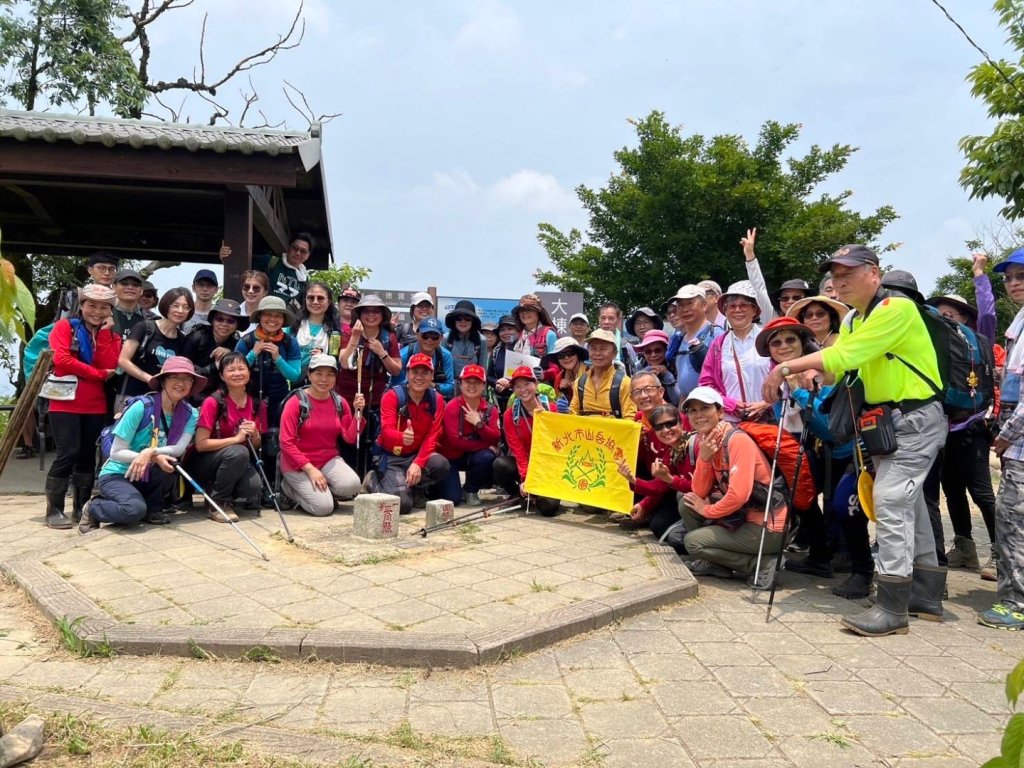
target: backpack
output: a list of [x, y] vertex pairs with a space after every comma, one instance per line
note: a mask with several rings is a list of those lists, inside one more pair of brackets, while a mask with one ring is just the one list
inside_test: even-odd
[[[776, 476], [781, 476], [788, 491], [793, 485], [800, 448], [798, 439], [783, 429], [776, 468]], [[778, 427], [772, 424], [755, 422], [742, 422], [737, 426], [752, 439], [765, 457], [770, 469], [774, 457], [775, 445], [778, 434]], [[796, 509], [803, 510], [810, 507], [818, 493], [807, 456], [801, 464], [801, 471], [793, 493], [793, 505]]]
[[[397, 409], [400, 415], [404, 412], [407, 417], [407, 409], [408, 397], [407, 390], [405, 385], [399, 384], [391, 388], [396, 394], [398, 405]], [[437, 395], [436, 390], [432, 388], [427, 388], [425, 395], [427, 402], [427, 409], [432, 417], [436, 415], [437, 407]]]
[[[621, 390], [621, 386], [626, 374], [621, 368], [615, 368], [609, 394], [609, 398], [612, 412], [615, 418], [622, 418], [621, 403], [620, 396]], [[584, 391], [585, 385], [589, 372], [584, 372], [577, 380], [577, 391], [581, 413], [583, 412], [584, 400]]]
[[[293, 397], [297, 398], [299, 402], [299, 417], [297, 427], [298, 430], [308, 421], [311, 413], [311, 405], [307, 386], [292, 390], [282, 402], [281, 409], [282, 414], [286, 402]], [[340, 394], [333, 390], [330, 390], [330, 394], [335, 406], [339, 420], [343, 422], [345, 412], [343, 399]], [[219, 417], [220, 411], [217, 412]]]
[[[942, 403], [945, 412], [952, 422], [963, 421], [976, 414], [985, 412], [993, 402], [995, 386], [995, 367], [991, 341], [968, 326], [942, 316], [935, 307], [915, 303], [928, 332], [936, 355], [940, 378], [939, 382], [933, 381], [915, 366], [894, 353], [886, 353], [886, 358], [898, 360], [926, 383]], [[869, 304], [867, 317], [884, 296], [879, 295]], [[852, 310], [843, 321], [851, 322], [857, 310]]]
[[55, 322], [41, 328], [35, 332], [24, 348], [23, 362], [25, 381], [29, 380], [31, 377], [38, 360], [40, 353], [45, 349], [49, 348], [49, 336], [54, 327]]
[[[749, 498], [743, 508], [723, 518], [714, 520], [715, 524], [721, 525], [731, 531], [738, 530], [746, 521], [745, 508], [753, 506], [763, 510], [767, 507], [770, 516], [774, 519], [774, 511], [785, 505], [789, 494], [787, 482], [781, 471], [777, 471], [772, 478], [771, 487], [755, 480]], [[722, 448], [724, 463], [728, 469], [731, 465], [728, 449], [729, 443], [738, 431], [747, 432], [743, 429], [734, 427], [727, 432]], [[723, 476], [717, 477], [717, 482], [727, 487], [729, 472], [727, 468]], [[749, 435], [763, 455], [764, 451], [753, 436]], [[766, 456], [770, 469], [772, 456]], [[774, 436], [773, 434], [772, 453], [774, 453]], [[771, 496], [771, 504], [769, 504], [769, 492]]]
[[110, 459], [110, 454], [115, 436], [114, 431], [123, 416], [135, 402], [142, 401], [144, 405], [144, 411], [137, 434], [145, 429], [157, 429], [156, 420], [156, 400], [160, 393], [148, 393], [134, 396], [127, 399], [121, 412], [117, 414], [113, 422], [102, 429], [97, 442], [102, 462]]

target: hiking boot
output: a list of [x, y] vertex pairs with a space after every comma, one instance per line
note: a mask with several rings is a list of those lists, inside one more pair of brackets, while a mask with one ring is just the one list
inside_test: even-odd
[[67, 478], [55, 478], [47, 477], [45, 483], [46, 508], [45, 517], [45, 525], [52, 529], [65, 530], [73, 527], [72, 521], [66, 516], [64, 511], [66, 495], [69, 483]]
[[708, 576], [726, 579], [732, 578], [733, 573], [731, 569], [704, 559], [696, 559], [691, 561], [688, 567], [692, 575], [697, 576]]
[[943, 613], [942, 600], [945, 594], [947, 571], [945, 567], [921, 565], [914, 565], [911, 595], [908, 605], [908, 614], [924, 620], [939, 622], [943, 621]]
[[463, 502], [463, 506], [474, 507], [478, 507], [482, 506], [482, 503], [477, 492], [466, 492]]
[[413, 509], [425, 509], [428, 499], [426, 491], [418, 486], [417, 486], [412, 489]]
[[360, 489], [362, 493], [373, 493], [376, 483], [376, 470], [371, 469], [367, 472], [362, 481]]
[[953, 542], [952, 548], [946, 553], [947, 567], [952, 568], [964, 568], [972, 570], [978, 570], [980, 566], [975, 542], [968, 537], [956, 535]]
[[977, 619], [978, 623], [988, 627], [1012, 631], [1019, 631], [1024, 629], [1024, 613], [1015, 611], [1000, 603], [985, 611], [978, 614]]
[[143, 520], [144, 523], [151, 525], [156, 525], [160, 526], [170, 524], [170, 517], [162, 510], [156, 510], [158, 511], [147, 512]]
[[80, 520], [82, 515], [82, 510], [86, 502], [91, 498], [94, 482], [94, 477], [92, 473], [75, 473], [72, 477], [72, 496], [73, 502], [72, 521], [77, 524]]
[[850, 573], [852, 570], [852, 560], [848, 552], [838, 552], [832, 559], [832, 567], [833, 573]]
[[221, 523], [238, 522], [238, 517], [234, 510], [232, 502], [218, 502], [218, 506], [220, 506], [225, 515], [220, 514], [212, 505], [207, 504], [207, 515], [208, 519]]
[[907, 610], [912, 586], [912, 577], [878, 575], [877, 580], [877, 601], [872, 607], [858, 615], [841, 619], [842, 626], [858, 634], [869, 637], [880, 637], [892, 634], [907, 634], [909, 630], [909, 618]]
[[998, 562], [998, 558], [994, 550], [993, 550], [985, 564], [981, 569], [980, 575], [982, 580], [986, 581], [995, 582], [998, 580], [997, 572]]
[[91, 504], [91, 499], [83, 506], [82, 515], [78, 527], [78, 534], [86, 534], [92, 531], [99, 529], [99, 523], [90, 516], [89, 512], [89, 508]]
[[850, 600], [867, 598], [870, 593], [872, 579], [870, 575], [866, 575], [858, 573], [853, 573], [841, 584], [836, 586], [831, 589], [832, 594]]
[[748, 586], [755, 590], [765, 590], [769, 589], [774, 585], [776, 578], [776, 559], [773, 557], [762, 561], [761, 569], [755, 574], [750, 575], [746, 582]]
[[618, 523], [620, 529], [628, 531], [633, 531], [642, 529], [648, 526], [648, 521], [645, 519], [633, 518], [631, 515], [622, 519]]
[[785, 570], [805, 575], [815, 576], [823, 578], [832, 578], [833, 572], [831, 562], [819, 562], [810, 560], [810, 558], [806, 558], [802, 560], [787, 560], [784, 566]]

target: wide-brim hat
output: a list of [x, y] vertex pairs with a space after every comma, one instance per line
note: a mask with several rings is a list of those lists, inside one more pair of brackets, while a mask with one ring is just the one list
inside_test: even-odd
[[545, 355], [542, 359], [542, 367], [546, 368], [554, 364], [557, 365], [557, 360], [558, 356], [567, 352], [571, 351], [575, 353], [581, 362], [585, 362], [589, 359], [589, 355], [588, 351], [571, 337], [566, 336], [559, 339], [555, 343], [553, 351]]
[[787, 316], [783, 316], [774, 319], [765, 325], [755, 338], [755, 350], [763, 357], [770, 357], [769, 343], [772, 336], [781, 331], [788, 330], [795, 332], [804, 342], [815, 339], [812, 330], [794, 318]]
[[382, 326], [390, 325], [392, 316], [391, 310], [377, 294], [367, 294], [363, 296], [352, 310], [352, 314], [353, 320], [360, 319], [362, 309], [369, 308], [379, 308], [382, 312]]
[[634, 345], [634, 349], [641, 350], [654, 344], [664, 344], [667, 348], [670, 340], [668, 335], [664, 330], [658, 329], [653, 329], [646, 332], [641, 342]]
[[95, 283], [91, 283], [81, 287], [78, 290], [79, 302], [88, 300], [106, 303], [113, 307], [116, 302], [116, 295], [113, 289], [109, 287]]
[[213, 314], [220, 314], [238, 319], [237, 330], [242, 331], [248, 328], [250, 324], [250, 317], [245, 312], [237, 301], [222, 298], [216, 301], [208, 312], [207, 318], [212, 326]]
[[978, 310], [967, 302], [963, 297], [955, 294], [948, 294], [930, 298], [924, 303], [937, 308], [941, 304], [948, 304], [954, 306], [963, 314], [967, 315], [972, 323], [976, 323], [978, 316]]
[[545, 326], [553, 326], [554, 324], [549, 314], [541, 302], [538, 296], [534, 294], [527, 294], [521, 297], [520, 302], [516, 307], [512, 309], [511, 313], [518, 327], [522, 325], [520, 318], [520, 312], [524, 309], [529, 309], [538, 312], [540, 325]]
[[743, 280], [732, 283], [728, 288], [717, 300], [718, 311], [725, 315], [725, 305], [729, 297], [735, 296], [747, 299], [754, 304], [757, 309], [757, 315], [760, 315], [760, 305], [758, 304], [756, 291], [750, 280]]
[[152, 377], [149, 382], [149, 388], [154, 391], [160, 391], [164, 377], [176, 374], [187, 374], [193, 376], [193, 384], [189, 396], [194, 392], [202, 392], [207, 385], [208, 381], [207, 377], [197, 374], [193, 362], [187, 357], [177, 355], [169, 358], [164, 362], [159, 373]]
[[481, 321], [479, 317], [476, 313], [475, 305], [469, 300], [459, 300], [454, 307], [445, 317], [445, 324], [449, 329], [454, 330], [456, 321], [460, 318], [469, 318], [472, 323], [472, 331], [480, 331], [481, 327]]
[[664, 323], [661, 317], [650, 307], [641, 307], [634, 311], [625, 322], [625, 330], [629, 336], [636, 336], [634, 329], [634, 322], [641, 314], [649, 318], [655, 328], [660, 330], [664, 327]]
[[801, 313], [812, 303], [817, 303], [825, 306], [833, 310], [837, 314], [839, 323], [850, 310], [850, 307], [839, 301], [823, 295], [817, 295], [815, 296], [809, 296], [794, 303], [787, 312], [786, 316], [800, 320]]
[[294, 312], [290, 309], [282, 298], [272, 295], [262, 297], [256, 310], [250, 314], [250, 321], [255, 324], [259, 323], [261, 312], [267, 312], [279, 313], [284, 315], [284, 325], [287, 326], [294, 324], [296, 318]]

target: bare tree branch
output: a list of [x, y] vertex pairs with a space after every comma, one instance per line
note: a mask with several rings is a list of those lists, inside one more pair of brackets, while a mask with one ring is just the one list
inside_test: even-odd
[[[343, 113], [323, 114], [317, 116], [310, 105], [303, 91], [286, 80], [284, 82], [286, 87], [282, 89], [286, 98], [291, 106], [306, 120], [310, 127], [315, 123], [325, 124], [339, 116]], [[301, 108], [294, 102], [289, 94], [288, 89], [293, 90], [301, 98], [303, 105]]]
[[243, 89], [240, 89], [240, 93], [245, 103], [244, 107], [238, 121], [239, 127], [244, 127], [246, 117], [252, 105], [259, 101], [259, 97], [253, 84], [250, 76], [248, 79], [251, 92], [247, 94]]
[[200, 83], [205, 82], [205, 57], [204, 53], [205, 45], [205, 39], [208, 17], [208, 13], [204, 13], [199, 46], [200, 74], [198, 80]]
[[215, 107], [215, 111], [210, 117], [207, 125], [214, 126], [218, 119], [222, 119], [230, 125], [230, 120], [228, 119], [229, 111], [227, 108], [221, 105], [213, 99], [205, 94], [200, 92], [198, 96]]
[[138, 38], [144, 29], [168, 10], [174, 10], [187, 7], [193, 4], [195, 0], [165, 0], [150, 13], [149, 8], [149, 0], [144, 1], [139, 13], [128, 13], [126, 18], [130, 18], [134, 26], [132, 33], [120, 39], [122, 44], [130, 43]]
[[253, 129], [276, 129], [281, 128], [285, 125], [285, 121], [282, 120], [277, 123], [271, 124], [265, 114], [262, 110], [257, 110], [263, 119], [263, 123], [258, 125], [252, 126]]

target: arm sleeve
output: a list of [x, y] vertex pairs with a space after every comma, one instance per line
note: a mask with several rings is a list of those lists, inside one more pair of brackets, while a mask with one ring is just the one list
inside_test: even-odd
[[996, 308], [995, 299], [988, 275], [982, 275], [973, 278], [976, 295], [978, 314], [977, 331], [994, 344], [997, 330]]
[[[505, 411], [504, 420], [506, 439], [510, 452], [515, 460], [520, 478], [525, 480], [528, 468], [529, 456], [523, 444], [517, 428], [512, 417], [512, 407]], [[521, 418], [527, 418], [525, 415]]]
[[1024, 399], [1016, 405], [1013, 413], [1004, 425], [999, 434], [999, 437], [1012, 443], [1017, 441], [1024, 437]]
[[131, 450], [129, 442], [125, 439], [115, 434], [112, 444], [110, 455], [110, 459], [115, 462], [129, 464], [140, 454], [137, 451]]
[[553, 329], [549, 329], [545, 336], [547, 353], [554, 353], [555, 345], [558, 339], [557, 332]]
[[714, 483], [714, 470], [709, 462], [698, 458], [692, 479], [692, 491], [703, 498], [707, 498], [712, 490]]
[[750, 261], [745, 261], [745, 265], [748, 277], [754, 288], [761, 314], [760, 322], [762, 326], [777, 316], [767, 289], [767, 286], [760, 268], [758, 258]]
[[627, 376], [622, 379], [619, 393], [620, 405], [623, 419], [634, 420], [636, 415], [637, 409], [635, 404], [631, 396], [631, 378]]
[[360, 419], [358, 431], [356, 428], [356, 420], [353, 412], [344, 398], [341, 398], [342, 412], [342, 437], [347, 444], [356, 445], [358, 433], [365, 431], [366, 422], [365, 418]]
[[704, 361], [698, 382], [699, 386], [710, 386], [722, 395], [725, 412], [733, 415], [737, 413], [738, 407], [738, 402], [726, 394], [721, 370], [722, 350], [724, 343], [725, 333], [713, 341]]
[[392, 389], [382, 395], [380, 406], [380, 417], [381, 421], [380, 444], [388, 453], [393, 446], [402, 445], [402, 434], [403, 428], [398, 427], [397, 396]]
[[280, 353], [276, 362], [276, 366], [279, 371], [290, 383], [295, 384], [300, 380], [302, 368], [302, 353], [297, 341], [290, 336], [285, 336], [285, 350]]
[[424, 468], [432, 453], [435, 452], [442, 427], [442, 419], [444, 414], [445, 404], [441, 397], [437, 396], [438, 401], [433, 419], [428, 433], [421, 445], [414, 462], [422, 468]]
[[706, 505], [702, 513], [705, 518], [717, 518], [727, 516], [742, 509], [749, 500], [753, 487], [756, 465], [756, 447], [752, 440], [743, 433], [734, 433], [728, 443], [730, 461], [728, 485], [726, 492], [720, 501]]
[[116, 462], [130, 464], [140, 453], [132, 449], [131, 445], [140, 429], [143, 415], [145, 411], [145, 403], [140, 400], [133, 403], [122, 415], [113, 430], [114, 438], [111, 449], [110, 458]]
[[106, 380], [106, 371], [100, 369], [87, 364], [71, 353], [70, 346], [72, 331], [70, 323], [65, 319], [55, 324], [49, 335], [49, 344], [53, 351], [53, 363], [55, 369], [59, 369], [66, 374], [72, 374], [84, 379], [97, 380]]
[[298, 469], [311, 462], [301, 449], [299, 445], [298, 423], [299, 405], [299, 399], [298, 396], [289, 399], [282, 411], [280, 422], [279, 440], [281, 453], [286, 456], [290, 465]]

